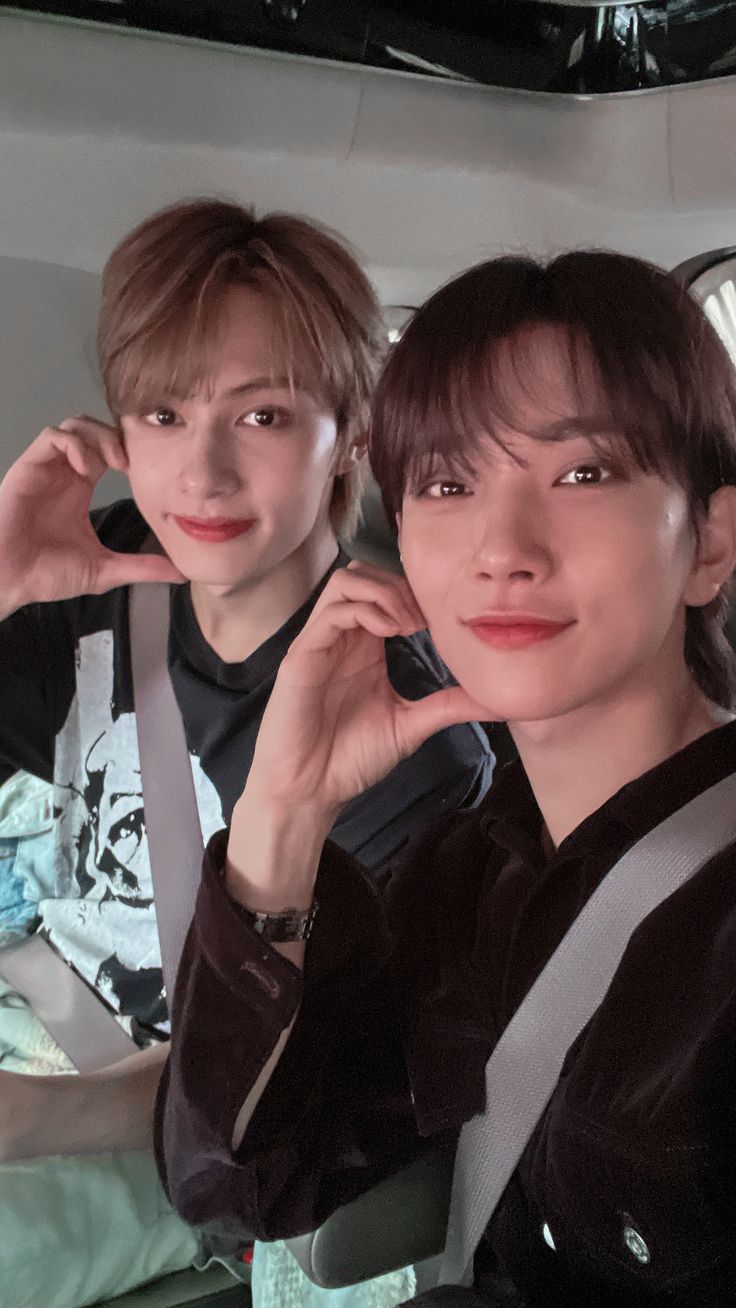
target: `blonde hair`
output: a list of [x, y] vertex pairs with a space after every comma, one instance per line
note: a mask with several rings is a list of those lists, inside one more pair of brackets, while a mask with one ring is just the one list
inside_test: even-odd
[[[250, 286], [268, 297], [276, 312], [276, 328], [290, 377], [313, 387], [337, 418], [337, 460], [359, 443], [367, 424], [368, 406], [385, 347], [385, 331], [375, 293], [348, 245], [333, 232], [310, 220], [276, 212], [257, 219], [251, 208], [215, 199], [201, 198], [172, 206], [146, 219], [117, 246], [104, 269], [98, 331], [98, 358], [108, 405], [116, 421], [124, 414], [145, 412], [165, 396], [187, 397], [210, 376], [223, 293], [234, 286]], [[333, 525], [345, 539], [352, 535], [359, 519], [365, 460], [357, 458], [348, 471], [336, 476], [331, 509]]]

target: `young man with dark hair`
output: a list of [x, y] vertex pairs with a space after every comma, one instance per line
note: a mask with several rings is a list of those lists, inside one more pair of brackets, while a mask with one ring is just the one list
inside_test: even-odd
[[[528, 259], [490, 260], [455, 279], [418, 310], [377, 385], [371, 443], [373, 466], [401, 542], [405, 579], [359, 565], [334, 576], [282, 664], [229, 831], [212, 839], [177, 986], [171, 1055], [161, 1090], [158, 1137], [162, 1173], [177, 1208], [193, 1222], [239, 1222], [265, 1239], [302, 1233], [437, 1143], [453, 1146], [464, 1124], [490, 1106], [483, 1140], [472, 1126], [464, 1216], [471, 1232], [446, 1275], [473, 1280], [420, 1294], [417, 1304], [479, 1308], [718, 1308], [732, 1301], [736, 1264], [734, 1097], [736, 1093], [736, 841], [726, 780], [736, 774], [736, 662], [722, 632], [736, 565], [736, 377], [726, 348], [694, 299], [664, 270], [612, 252], [576, 251], [544, 263]], [[519, 754], [475, 813], [454, 815], [420, 840], [379, 897], [355, 864], [326, 837], [339, 811], [442, 726], [479, 716], [507, 721]], [[396, 698], [377, 654], [383, 639], [426, 625], [459, 684], [414, 704]], [[568, 971], [556, 951], [583, 911], [594, 913], [609, 874], [626, 908], [642, 907], [616, 938], [617, 905], [604, 899], [597, 942], [566, 946]], [[709, 794], [704, 828], [722, 818], [726, 839], [713, 838], [678, 885], [672, 866], [691, 837], [689, 804]], [[253, 930], [254, 912], [277, 920], [288, 904], [314, 916], [308, 943], [285, 934], [267, 953]], [[517, 1145], [493, 1212], [483, 1209], [482, 1176], [509, 1140]], [[554, 1001], [514, 1019], [553, 957]], [[197, 1027], [213, 1002], [226, 1035], [201, 1058]], [[287, 720], [311, 747], [282, 765], [278, 743]], [[502, 1096], [494, 1050], [515, 1050]], [[676, 820], [644, 856], [638, 841]], [[613, 868], [631, 853], [631, 879], [624, 887]], [[610, 970], [592, 967], [614, 939]], [[342, 671], [339, 697], [334, 682], [337, 641]], [[544, 1043], [563, 1017], [558, 1048]]]

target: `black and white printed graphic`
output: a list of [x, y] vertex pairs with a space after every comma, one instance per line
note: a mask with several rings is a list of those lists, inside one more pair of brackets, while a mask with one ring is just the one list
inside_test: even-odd
[[[146, 838], [135, 717], [132, 712], [115, 712], [113, 677], [113, 632], [108, 630], [80, 638], [77, 653], [77, 691], [56, 742], [54, 796], [58, 821], [55, 854], [56, 897], [42, 904], [42, 919], [54, 945], [117, 1011], [159, 1026], [166, 1020], [166, 1006], [162, 991], [161, 959], [154, 912], [152, 883]], [[204, 840], [225, 824], [216, 788], [202, 770], [198, 758], [191, 758]]]
[[[166, 1017], [143, 809], [130, 663], [127, 589], [21, 609], [0, 623], [0, 780], [20, 769], [54, 783], [55, 835], [53, 870], [45, 865], [32, 882], [42, 925], [61, 954], [123, 1015], [163, 1028]], [[245, 661], [233, 663], [222, 660], [200, 631], [187, 585], [171, 587], [169, 669], [184, 722], [205, 841], [227, 823], [248, 776], [260, 723], [282, 659], [309, 617], [332, 568], [300, 608]], [[469, 723], [435, 735], [381, 783], [346, 805], [330, 835], [371, 873], [389, 865], [417, 831], [463, 804], [477, 804], [490, 782], [492, 760], [484, 733]], [[425, 633], [387, 642], [387, 666], [394, 688], [408, 699], [430, 694], [446, 684], [448, 676]], [[142, 548], [149, 529], [130, 500], [95, 511], [92, 522], [106, 548], [134, 553]], [[349, 561], [341, 552], [334, 567]]]

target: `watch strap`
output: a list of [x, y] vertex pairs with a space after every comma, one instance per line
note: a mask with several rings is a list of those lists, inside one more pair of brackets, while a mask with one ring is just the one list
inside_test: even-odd
[[305, 941], [309, 938], [318, 909], [318, 904], [316, 899], [307, 910], [289, 908], [280, 913], [255, 912], [241, 906], [242, 911], [255, 933], [265, 940], [272, 943], [284, 943], [292, 941]]

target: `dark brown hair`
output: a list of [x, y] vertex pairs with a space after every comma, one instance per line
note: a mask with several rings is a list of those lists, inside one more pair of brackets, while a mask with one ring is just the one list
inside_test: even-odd
[[[367, 409], [384, 349], [384, 330], [380, 309], [371, 286], [348, 245], [335, 234], [312, 221], [277, 212], [257, 219], [252, 209], [216, 199], [203, 198], [178, 204], [148, 218], [126, 237], [111, 255], [103, 274], [102, 301], [98, 325], [98, 356], [108, 404], [114, 417], [145, 411], [168, 396], [186, 398], [210, 375], [223, 293], [235, 284], [253, 287], [269, 297], [277, 312], [277, 327], [287, 366], [326, 401], [338, 422], [338, 455], [349, 448], [367, 422]], [[357, 462], [353, 470], [336, 479], [332, 508], [334, 524], [348, 536], [358, 516], [363, 466]]]
[[[497, 426], [515, 427], [503, 374], [511, 358], [515, 381], [523, 383], [529, 360], [529, 329], [548, 323], [564, 331], [573, 375], [579, 384], [590, 369], [611, 425], [629, 458], [645, 471], [657, 473], [681, 485], [689, 498], [694, 526], [716, 487], [736, 483], [736, 373], [725, 346], [693, 297], [673, 276], [644, 261], [610, 252], [580, 251], [562, 255], [545, 264], [526, 258], [499, 258], [475, 266], [439, 290], [418, 310], [390, 356], [375, 395], [370, 445], [372, 466], [392, 523], [405, 493], [415, 491], [434, 459], [450, 470], [470, 467], [483, 436], [502, 443]], [[687, 610], [685, 657], [699, 686], [714, 702], [729, 706], [736, 704], [735, 660], [723, 631], [730, 586], [711, 605]]]

